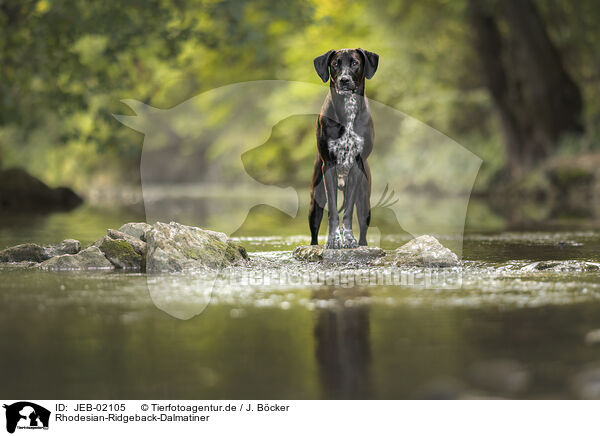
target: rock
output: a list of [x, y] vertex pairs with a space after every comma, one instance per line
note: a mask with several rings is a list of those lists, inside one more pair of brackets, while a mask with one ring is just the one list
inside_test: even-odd
[[137, 253], [144, 256], [146, 255], [147, 245], [145, 242], [138, 238], [133, 237], [128, 234], [112, 229], [108, 229], [107, 234], [111, 239], [121, 239], [127, 241], [133, 248]]
[[297, 260], [312, 261], [322, 261], [328, 263], [342, 263], [365, 264], [385, 255], [385, 251], [377, 247], [361, 247], [349, 249], [327, 249], [323, 246], [299, 246], [294, 249], [293, 255]]
[[0, 252], [0, 262], [33, 262], [40, 263], [52, 257], [65, 254], [77, 254], [81, 249], [81, 245], [79, 241], [72, 239], [67, 239], [54, 246], [43, 247], [37, 244], [29, 243], [19, 245], [5, 249]]
[[32, 262], [39, 263], [49, 259], [49, 258], [65, 254], [75, 254], [79, 252], [81, 248], [81, 245], [79, 241], [72, 239], [67, 239], [56, 245], [47, 247], [43, 247], [37, 244], [29, 243], [19, 245], [5, 249], [0, 252], [0, 262]]
[[31, 243], [27, 243], [4, 249], [5, 250], [0, 251], [0, 262], [37, 262], [37, 263], [45, 261], [49, 258], [45, 248], [37, 244]]
[[600, 263], [572, 260], [567, 260], [565, 261], [540, 261], [529, 264], [521, 268], [521, 271], [530, 272], [534, 272], [538, 271], [545, 272], [594, 272], [600, 270]]
[[458, 257], [454, 253], [444, 246], [435, 238], [429, 235], [423, 235], [412, 240], [393, 251], [390, 255], [375, 264], [380, 265], [410, 266], [421, 267], [447, 267], [458, 266], [460, 263]]
[[468, 376], [471, 382], [478, 387], [497, 394], [508, 395], [515, 395], [521, 393], [527, 389], [531, 380], [531, 375], [519, 362], [508, 359], [494, 359], [496, 360], [482, 361], [478, 362], [471, 366], [468, 373]]
[[81, 249], [81, 245], [79, 241], [74, 239], [66, 239], [58, 244], [49, 247], [45, 247], [46, 254], [48, 258], [65, 254], [77, 254]]
[[230, 241], [224, 233], [208, 231], [195, 227], [187, 226], [173, 222], [168, 224], [158, 222], [145, 232], [147, 244], [147, 258], [146, 262], [147, 272], [174, 272], [197, 269], [217, 269], [238, 263], [248, 258], [246, 250], [238, 244]]
[[359, 248], [347, 249], [324, 249], [322, 256], [324, 262], [333, 263], [368, 263], [375, 259], [385, 256], [385, 251], [378, 247], [357, 247]]
[[293, 253], [293, 257], [298, 260], [311, 261], [323, 261], [323, 252], [325, 248], [323, 245], [312, 245], [310, 246], [299, 246], [294, 249]]
[[589, 345], [596, 345], [600, 344], [600, 329], [595, 329], [597, 330], [592, 330], [587, 333], [585, 337], [585, 343]]
[[84, 201], [78, 195], [69, 188], [63, 187], [52, 189], [38, 179], [32, 176], [22, 169], [14, 169], [0, 170], [0, 209], [4, 210], [19, 211], [21, 210], [30, 211], [69, 210], [81, 204]]
[[23, 268], [23, 269], [36, 267], [40, 264], [38, 262], [28, 261], [24, 261], [20, 262], [10, 262], [0, 263], [0, 268]]
[[114, 265], [107, 259], [99, 248], [94, 246], [92, 246], [73, 255], [67, 254], [53, 257], [41, 263], [38, 267], [42, 269], [53, 270], [80, 270], [103, 269], [114, 269]]
[[[124, 239], [113, 239], [105, 235], [101, 240], [97, 241], [97, 247], [104, 255], [116, 268], [123, 269], [131, 269], [140, 270], [144, 268], [144, 252], [141, 253], [137, 251], [129, 241]], [[146, 244], [140, 241], [138, 241], [141, 243]]]
[[117, 230], [128, 235], [146, 242], [145, 232], [153, 228], [150, 224], [143, 222], [136, 223], [132, 221], [131, 223], [127, 223], [122, 226]]

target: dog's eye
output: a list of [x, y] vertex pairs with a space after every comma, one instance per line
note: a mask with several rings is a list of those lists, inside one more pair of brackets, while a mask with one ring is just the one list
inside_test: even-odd
[[359, 62], [358, 64], [358, 61], [354, 60], [352, 63], [352, 66], [358, 66]]

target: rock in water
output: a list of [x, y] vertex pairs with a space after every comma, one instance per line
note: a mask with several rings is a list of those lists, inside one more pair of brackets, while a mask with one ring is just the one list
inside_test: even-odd
[[311, 261], [323, 261], [323, 252], [326, 248], [322, 245], [311, 245], [309, 246], [299, 246], [294, 249], [293, 254], [294, 258], [298, 260]]
[[78, 270], [101, 269], [114, 269], [114, 265], [109, 261], [98, 247], [92, 246], [74, 255], [67, 254], [59, 256], [53, 257], [39, 264], [39, 268], [50, 270]]
[[117, 230], [109, 229], [108, 228], [107, 233], [108, 237], [114, 240], [124, 240], [128, 242], [132, 247], [135, 251], [137, 253], [144, 256], [146, 255], [147, 245], [145, 242], [138, 238], [130, 236], [130, 235]]
[[328, 263], [341, 263], [364, 264], [368, 263], [380, 257], [385, 256], [385, 251], [377, 247], [361, 247], [349, 249], [327, 249], [323, 246], [319, 245], [313, 246], [300, 246], [295, 248], [293, 255], [297, 260], [312, 261], [322, 261]]
[[323, 261], [331, 263], [368, 263], [385, 255], [385, 251], [378, 247], [357, 247], [359, 248], [347, 249], [327, 249], [323, 250]]
[[157, 222], [145, 234], [147, 245], [147, 253], [146, 266], [147, 272], [174, 272], [198, 269], [217, 269], [238, 263], [249, 258], [244, 248], [228, 239], [224, 233], [209, 231], [173, 222], [168, 224]]
[[394, 257], [391, 263], [397, 266], [437, 267], [449, 267], [459, 265], [459, 259], [454, 253], [444, 246], [435, 238], [429, 235], [423, 235], [412, 240], [397, 249], [393, 253]]
[[31, 243], [22, 244], [12, 247], [0, 251], [0, 262], [8, 262], [12, 263], [23, 262], [27, 263], [30, 262], [40, 263], [52, 257], [67, 254], [77, 254], [81, 249], [81, 245], [79, 241], [72, 239], [67, 239], [58, 244], [53, 246], [43, 247], [37, 244]]
[[151, 225], [144, 222], [135, 223], [137, 222], [130, 222], [132, 223], [127, 223], [121, 226], [118, 231], [119, 231], [133, 237], [141, 240], [142, 241], [146, 242], [145, 233], [153, 227]]
[[[136, 250], [131, 242], [125, 239], [112, 239], [106, 235], [105, 237], [98, 241], [94, 245], [98, 244], [97, 246], [104, 255], [116, 268], [123, 269], [130, 269], [139, 270], [143, 269], [144, 255], [146, 253], [141, 253]], [[140, 241], [138, 241], [141, 243], [146, 244]]]
[[45, 247], [48, 258], [65, 254], [76, 254], [81, 251], [81, 244], [78, 240], [72, 239], [67, 239], [56, 245], [48, 247]]
[[547, 272], [551, 273], [568, 272], [595, 272], [600, 270], [600, 263], [572, 260], [567, 260], [565, 261], [540, 261], [529, 264], [521, 268], [521, 271], [532, 272]]
[[39, 263], [49, 258], [44, 247], [33, 243], [25, 243], [27, 244], [22, 244], [12, 247], [0, 251], [0, 262], [23, 262], [30, 261]]

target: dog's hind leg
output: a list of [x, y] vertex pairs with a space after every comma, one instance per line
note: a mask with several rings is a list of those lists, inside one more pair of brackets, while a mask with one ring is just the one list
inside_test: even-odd
[[318, 245], [318, 234], [323, 214], [323, 210], [326, 203], [326, 196], [323, 178], [322, 163], [321, 159], [316, 158], [311, 186], [311, 196], [309, 212], [309, 225], [311, 233], [311, 245]]
[[357, 183], [357, 191], [356, 204], [358, 221], [360, 230], [359, 243], [360, 246], [367, 246], [367, 239], [366, 239], [368, 227], [370, 223], [371, 214], [370, 207], [371, 183], [371, 178], [370, 169], [367, 163], [363, 160], [359, 160], [359, 168], [361, 169]]

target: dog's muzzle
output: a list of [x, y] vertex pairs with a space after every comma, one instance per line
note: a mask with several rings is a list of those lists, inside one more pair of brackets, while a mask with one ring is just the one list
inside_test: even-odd
[[354, 82], [351, 77], [342, 75], [338, 80], [337, 83], [337, 87], [339, 92], [350, 92], [354, 90], [355, 86]]

